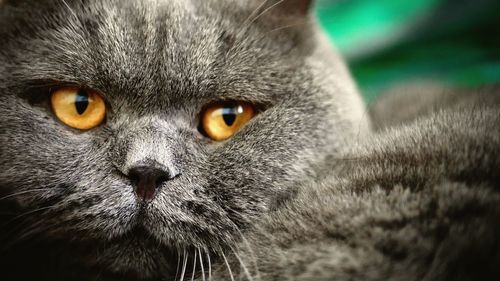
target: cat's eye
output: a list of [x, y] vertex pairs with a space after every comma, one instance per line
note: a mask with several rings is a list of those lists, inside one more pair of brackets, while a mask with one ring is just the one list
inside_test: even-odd
[[106, 114], [106, 106], [103, 98], [97, 92], [77, 87], [61, 87], [52, 92], [51, 99], [51, 106], [54, 113], [59, 120], [70, 127], [82, 130], [88, 130], [97, 127], [104, 121]]
[[254, 108], [251, 104], [243, 102], [223, 102], [214, 104], [205, 109], [201, 116], [202, 128], [208, 137], [216, 141], [221, 141], [229, 138], [248, 122], [252, 119], [255, 114]]

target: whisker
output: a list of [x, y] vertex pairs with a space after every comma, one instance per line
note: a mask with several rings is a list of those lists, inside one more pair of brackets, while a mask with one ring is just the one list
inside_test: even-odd
[[77, 14], [72, 10], [74, 9], [71, 9], [71, 8], [65, 0], [61, 0], [62, 2], [67, 8], [72, 15], [76, 18], [78, 18]]
[[179, 273], [179, 269], [181, 260], [180, 256], [180, 252], [178, 249], [177, 254], [178, 258], [175, 277], [174, 280], [178, 280], [177, 279]]
[[22, 191], [11, 194], [8, 195], [0, 198], [0, 201], [3, 200], [14, 197], [25, 194], [41, 191], [40, 192], [46, 191], [50, 191], [56, 189], [64, 189], [62, 188], [38, 188], [40, 189], [36, 189], [26, 190]]
[[253, 10], [251, 14], [246, 18], [242, 25], [245, 26], [246, 26], [245, 24], [249, 21], [250, 21], [253, 16], [268, 2], [268, 0], [264, 0], [257, 8]]
[[52, 223], [49, 225], [47, 225], [47, 222], [41, 221], [36, 221], [38, 222], [32, 224], [27, 228], [23, 230], [22, 234], [18, 235], [18, 239], [22, 241], [23, 240], [27, 239], [33, 235], [41, 232], [42, 231], [53, 228], [58, 225], [56, 223]]
[[250, 23], [245, 26], [248, 27], [261, 17], [283, 2], [286, 0], [279, 0], [279, 1], [267, 8], [262, 12], [255, 17], [254, 17]]
[[250, 272], [243, 261], [233, 248], [234, 247], [230, 247], [233, 252], [233, 253], [236, 257], [240, 263], [241, 267], [243, 268], [243, 272], [244, 272], [248, 279], [248, 280], [253, 281], [253, 279], [250, 273]]
[[188, 259], [187, 253], [185, 247], [184, 250], [184, 258], [182, 271], [181, 276], [179, 280], [182, 281], [184, 281], [184, 278], [187, 265], [187, 257]]
[[[39, 230], [38, 226], [34, 225], [30, 225], [26, 226], [25, 225], [22, 225], [15, 227], [6, 232], [2, 232], [2, 241], [6, 241], [0, 247], [0, 252], [2, 252], [8, 250], [18, 244], [23, 242], [26, 236], [28, 236], [28, 238], [31, 233], [35, 233], [39, 232]], [[22, 235], [18, 234], [22, 233]]]
[[210, 254], [208, 250], [209, 249], [205, 249], [206, 254], [208, 263], [208, 280], [211, 281], [211, 276], [212, 268], [211, 263]]
[[193, 263], [192, 276], [191, 281], [194, 281], [195, 274], [196, 270], [197, 260], [197, 251], [195, 248]]
[[49, 222], [43, 220], [39, 220], [31, 224], [25, 225], [27, 224], [22, 224], [12, 229], [6, 233], [1, 233], [5, 237], [9, 237], [8, 241], [7, 239], [2, 239], [7, 242], [0, 246], [0, 252], [7, 250], [31, 238], [40, 233], [46, 232], [58, 227], [59, 224], [57, 222], [53, 222], [49, 224]]
[[255, 267], [256, 275], [258, 276], [256, 276], [258, 280], [261, 280], [259, 267], [258, 269], [257, 259], [254, 252], [250, 246], [250, 244], [239, 228], [240, 227], [236, 227], [236, 229], [240, 235], [241, 238], [243, 243], [248, 250], [254, 266]]
[[307, 24], [311, 21], [308, 20], [304, 20], [302, 21], [287, 25], [276, 28], [273, 29], [264, 33], [261, 38], [263, 38], [271, 33], [278, 31], [284, 30], [285, 29], [290, 28]]
[[51, 209], [57, 207], [56, 205], [50, 205], [52, 206], [43, 207], [33, 210], [23, 213], [15, 217], [3, 225], [1, 226], [3, 227], [15, 221], [16, 220], [31, 214], [46, 210]]
[[199, 254], [200, 263], [202, 274], [202, 280], [205, 281], [205, 274], [203, 260], [203, 256], [200, 249], [199, 248], [197, 249]]
[[223, 258], [228, 270], [229, 275], [230, 273], [231, 281], [235, 281], [234, 277], [229, 264], [225, 255], [223, 251], [221, 249], [221, 253]]
[[[230, 48], [227, 52], [226, 56], [229, 56], [235, 49], [239, 47], [240, 44], [242, 44], [245, 33], [249, 31], [252, 24], [265, 14], [270, 11], [275, 7], [285, 1], [286, 0], [281, 0], [279, 1], [267, 8], [256, 16], [255, 16], [249, 23], [248, 20], [268, 2], [268, 0], [264, 0], [264, 2], [259, 5], [252, 13], [248, 19], [243, 23], [243, 27], [238, 31], [235, 37], [238, 38], [238, 37], [243, 38], [234, 42]], [[248, 23], [245, 24], [245, 22], [248, 22]]]

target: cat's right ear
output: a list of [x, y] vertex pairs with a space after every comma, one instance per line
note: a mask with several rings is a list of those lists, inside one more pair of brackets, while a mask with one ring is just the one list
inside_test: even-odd
[[313, 5], [314, 0], [283, 0], [284, 10], [289, 13], [300, 15], [304, 16], [309, 14]]
[[314, 0], [252, 0], [260, 4], [260, 9], [265, 13], [269, 12], [272, 13], [284, 15], [301, 16], [305, 16], [309, 15], [313, 5]]

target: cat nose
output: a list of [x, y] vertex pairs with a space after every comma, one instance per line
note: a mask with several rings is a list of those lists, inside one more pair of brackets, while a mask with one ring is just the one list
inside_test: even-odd
[[172, 179], [176, 176], [170, 172], [162, 169], [150, 166], [138, 166], [130, 168], [128, 173], [128, 177], [132, 182], [134, 186], [136, 195], [140, 201], [145, 202], [149, 202], [153, 199], [157, 192], [157, 189], [165, 182]]

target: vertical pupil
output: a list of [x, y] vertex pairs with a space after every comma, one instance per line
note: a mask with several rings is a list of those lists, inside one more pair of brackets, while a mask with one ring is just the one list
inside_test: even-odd
[[242, 108], [239, 106], [230, 105], [223, 108], [223, 113], [222, 115], [223, 119], [227, 126], [232, 126], [236, 120], [238, 114], [241, 113]]
[[85, 91], [81, 90], [77, 93], [75, 100], [75, 106], [78, 113], [78, 114], [82, 115], [86, 110], [89, 104], [89, 97], [87, 93]]

